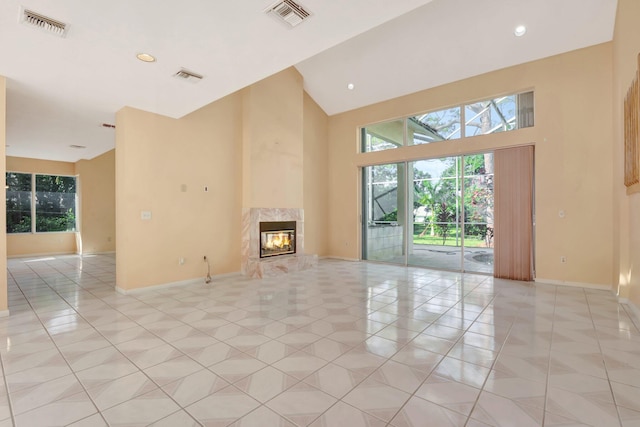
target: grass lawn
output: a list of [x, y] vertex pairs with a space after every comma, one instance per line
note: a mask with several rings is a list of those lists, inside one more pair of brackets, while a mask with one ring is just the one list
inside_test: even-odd
[[[419, 233], [413, 235], [413, 244], [436, 245], [443, 245], [443, 238], [440, 236], [433, 236], [425, 235], [419, 238]], [[485, 247], [486, 245], [485, 241], [475, 236], [466, 236], [464, 242], [466, 247]], [[456, 241], [455, 236], [448, 236], [443, 246], [456, 246]], [[458, 245], [460, 245], [460, 239], [458, 239]]]

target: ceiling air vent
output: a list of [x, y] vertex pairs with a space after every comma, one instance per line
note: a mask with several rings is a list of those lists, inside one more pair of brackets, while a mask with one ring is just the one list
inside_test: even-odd
[[268, 8], [266, 12], [278, 18], [292, 27], [294, 27], [310, 16], [310, 13], [303, 8], [303, 7], [291, 0], [282, 0]]
[[175, 76], [174, 77], [194, 83], [198, 82], [203, 79], [203, 76], [193, 72], [183, 69], [182, 69], [173, 75]]
[[68, 25], [60, 21], [50, 18], [27, 9], [22, 9], [21, 18], [20, 17], [21, 22], [27, 25], [44, 31], [50, 34], [61, 37], [65, 36], [68, 29]]

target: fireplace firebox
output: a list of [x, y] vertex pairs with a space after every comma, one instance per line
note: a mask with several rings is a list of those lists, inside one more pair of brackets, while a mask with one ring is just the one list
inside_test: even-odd
[[270, 222], [259, 222], [260, 240], [260, 258], [264, 258], [269, 257], [296, 253], [296, 246], [295, 242], [296, 236], [296, 221], [274, 221]]

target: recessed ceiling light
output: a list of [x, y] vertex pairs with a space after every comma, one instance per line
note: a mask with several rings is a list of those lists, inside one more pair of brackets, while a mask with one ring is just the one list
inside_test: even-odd
[[153, 55], [146, 53], [139, 53], [135, 56], [141, 61], [151, 63], [149, 62], [154, 62], [157, 60], [156, 59]]
[[349, 83], [347, 86], [347, 89], [352, 90], [354, 90], [355, 87], [353, 83]]
[[515, 36], [519, 37], [523, 36], [526, 32], [527, 30], [525, 26], [524, 25], [520, 25], [516, 27], [514, 31]]

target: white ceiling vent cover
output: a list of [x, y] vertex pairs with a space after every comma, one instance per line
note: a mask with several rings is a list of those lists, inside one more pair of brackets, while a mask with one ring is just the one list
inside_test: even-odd
[[189, 82], [194, 83], [198, 82], [203, 79], [203, 76], [199, 74], [183, 69], [181, 69], [181, 70], [174, 74], [174, 75], [177, 79], [189, 81]]
[[69, 25], [62, 22], [45, 16], [27, 9], [21, 9], [20, 21], [28, 26], [39, 29], [53, 35], [64, 37], [68, 30]]
[[269, 7], [266, 12], [293, 27], [294, 27], [310, 16], [310, 13], [303, 8], [303, 7], [291, 0], [282, 0]]

